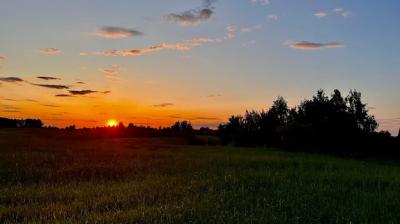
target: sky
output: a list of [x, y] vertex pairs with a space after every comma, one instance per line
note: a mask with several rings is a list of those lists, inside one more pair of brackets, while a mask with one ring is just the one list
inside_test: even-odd
[[388, 130], [396, 136], [400, 126], [400, 25], [400, 2], [396, 0], [375, 1], [353, 0], [129, 0], [0, 0], [0, 116], [15, 118], [41, 118], [46, 125], [63, 127], [72, 124], [82, 127], [104, 126], [109, 119], [142, 125], [160, 126], [169, 125], [177, 120], [189, 120], [196, 126], [215, 127], [231, 115], [242, 114], [247, 110], [266, 110], [278, 96], [283, 96], [291, 107], [297, 105], [303, 100], [310, 98], [319, 89], [323, 89], [329, 94], [338, 88], [345, 96], [352, 88], [362, 92], [371, 114], [375, 115], [381, 130]]

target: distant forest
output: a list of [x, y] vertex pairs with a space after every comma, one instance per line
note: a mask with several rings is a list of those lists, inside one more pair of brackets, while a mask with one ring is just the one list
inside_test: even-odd
[[[289, 150], [299, 150], [340, 155], [363, 156], [400, 156], [400, 136], [394, 137], [387, 131], [377, 132], [378, 124], [373, 116], [369, 114], [366, 104], [362, 102], [361, 93], [352, 89], [347, 96], [343, 97], [339, 90], [336, 90], [328, 97], [322, 89], [311, 99], [305, 100], [295, 107], [289, 108], [283, 97], [278, 97], [268, 110], [256, 111], [246, 111], [244, 115], [232, 115], [227, 122], [219, 125], [217, 130], [206, 128], [194, 129], [189, 121], [178, 121], [170, 127], [153, 128], [142, 126], [137, 126], [131, 123], [126, 127], [122, 122], [116, 127], [103, 127], [78, 129], [73, 125], [63, 129], [48, 127], [46, 129], [62, 131], [70, 136], [81, 137], [174, 137], [187, 138], [190, 144], [206, 145], [229, 144], [237, 146], [255, 146], [283, 148]], [[38, 119], [24, 119], [20, 120], [14, 119], [0, 118], [0, 128], [43, 128], [43, 122]]]

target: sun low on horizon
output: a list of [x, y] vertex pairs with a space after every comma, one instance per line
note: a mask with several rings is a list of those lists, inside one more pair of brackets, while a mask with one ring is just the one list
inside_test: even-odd
[[278, 96], [283, 96], [292, 107], [315, 94], [318, 89], [324, 89], [329, 95], [335, 88], [345, 94], [354, 89], [361, 91], [370, 113], [376, 116], [380, 130], [387, 130], [396, 135], [400, 124], [400, 59], [398, 55], [400, 34], [398, 27], [400, 2], [396, 0], [378, 1], [347, 0], [327, 1], [297, 0], [240, 0], [236, 1], [216, 0], [171, 0], [105, 1], [101, 0], [87, 1], [74, 0], [68, 1], [39, 0], [35, 1], [6, 1], [0, 3], [0, 87], [0, 117], [15, 118], [39, 118], [48, 126], [66, 127], [73, 124], [79, 127], [117, 126], [119, 122], [155, 127], [172, 125], [177, 120], [188, 120], [196, 127], [217, 127], [232, 115], [242, 114], [247, 110], [266, 110]]
[[106, 126], [109, 127], [116, 127], [118, 125], [118, 121], [114, 119], [111, 119], [107, 120]]

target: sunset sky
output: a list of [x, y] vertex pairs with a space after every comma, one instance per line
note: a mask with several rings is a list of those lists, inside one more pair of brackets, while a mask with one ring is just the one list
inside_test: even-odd
[[14, 118], [40, 118], [48, 125], [65, 126], [73, 123], [80, 127], [104, 126], [108, 119], [155, 126], [168, 125], [177, 120], [189, 120], [197, 127], [203, 125], [213, 127], [224, 121], [232, 114], [242, 114], [247, 109], [267, 109], [280, 94], [293, 106], [310, 97], [321, 87], [329, 94], [337, 87], [345, 96], [351, 88], [362, 92], [364, 101], [380, 123], [380, 129], [390, 130], [396, 136], [400, 123], [400, 0], [373, 1], [355, 0], [126, 0], [0, 0], [0, 116]]

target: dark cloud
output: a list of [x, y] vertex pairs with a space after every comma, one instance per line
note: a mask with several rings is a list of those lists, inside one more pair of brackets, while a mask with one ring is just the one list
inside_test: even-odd
[[204, 0], [202, 6], [196, 9], [187, 10], [187, 11], [178, 14], [172, 13], [165, 17], [169, 21], [175, 22], [181, 25], [192, 25], [197, 24], [197, 23], [206, 21], [211, 18], [211, 17], [214, 13], [214, 8], [213, 6], [216, 1], [217, 0]]
[[36, 79], [49, 80], [62, 80], [60, 78], [48, 76], [39, 76], [35, 78], [38, 78]]
[[111, 93], [111, 91], [110, 91], [104, 91], [100, 93], [107, 94]]
[[11, 113], [18, 113], [22, 111], [19, 110], [7, 109], [3, 109], [5, 110], [2, 110], [2, 112]]
[[32, 85], [33, 85], [46, 88], [55, 89], [69, 89], [69, 87], [65, 85], [60, 85], [44, 84], [36, 84], [32, 83]]
[[174, 106], [174, 104], [172, 103], [163, 103], [159, 104], [151, 105], [154, 107], [162, 107], [162, 108]]
[[69, 93], [73, 95], [86, 95], [94, 93], [96, 93], [99, 91], [89, 90], [69, 90]]
[[87, 83], [79, 81], [77, 82], [76, 83], [76, 84], [85, 85]]
[[47, 104], [40, 104], [43, 106], [50, 107], [57, 108], [61, 107], [59, 105]]
[[67, 94], [58, 94], [54, 96], [58, 97], [73, 97], [73, 95]]
[[5, 82], [17, 83], [18, 82], [23, 82], [24, 80], [18, 77], [0, 77], [0, 81]]
[[303, 41], [299, 41], [301, 42], [296, 42], [291, 44], [290, 47], [292, 48], [306, 50], [316, 50], [324, 48], [341, 48], [345, 47], [345, 45], [341, 43], [334, 42], [330, 43], [318, 43]]
[[220, 118], [214, 117], [194, 117], [190, 120], [222, 120]]
[[134, 29], [130, 29], [119, 27], [109, 26], [105, 26], [103, 27], [102, 27], [96, 31], [95, 35], [104, 38], [114, 39], [127, 38], [129, 37], [141, 35], [142, 33]]

